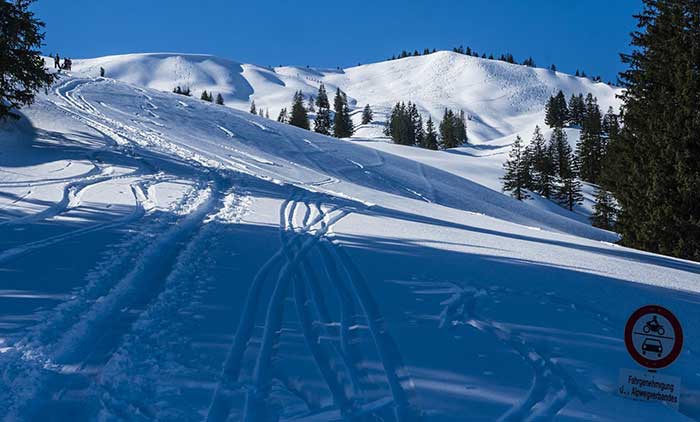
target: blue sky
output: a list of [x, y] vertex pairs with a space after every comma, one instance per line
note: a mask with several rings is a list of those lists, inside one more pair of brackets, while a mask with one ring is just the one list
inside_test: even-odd
[[463, 44], [481, 52], [497, 54], [510, 51], [519, 62], [530, 55], [541, 68], [555, 63], [560, 70], [573, 73], [577, 68], [612, 81], [621, 69], [618, 53], [629, 50], [629, 33], [636, 27], [632, 15], [641, 10], [641, 0], [585, 0], [581, 1], [529, 0], [363, 0], [324, 2], [280, 0], [254, 1], [222, 0], [123, 0], [106, 2], [98, 0], [39, 0], [33, 7], [37, 15], [47, 23], [46, 53], [56, 52], [75, 58], [134, 52], [175, 52], [208, 53], [239, 61], [267, 65], [293, 64], [323, 67], [350, 66], [382, 60], [402, 50], [430, 48], [447, 49]]

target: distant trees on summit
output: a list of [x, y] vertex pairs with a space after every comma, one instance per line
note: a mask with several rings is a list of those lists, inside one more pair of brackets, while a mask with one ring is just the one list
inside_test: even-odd
[[[496, 60], [512, 64], [521, 64], [530, 67], [537, 67], [533, 58], [529, 57], [522, 61], [522, 63], [518, 63], [511, 53], [506, 53], [498, 55], [488, 54], [483, 53], [481, 54], [469, 47], [460, 46], [452, 48], [452, 52], [483, 59]], [[417, 50], [412, 51], [403, 50], [402, 52], [387, 59], [389, 61], [410, 57], [415, 57], [428, 55], [437, 52], [436, 48], [431, 49], [425, 48], [422, 53]], [[575, 76], [588, 78], [585, 72], [579, 71], [577, 68]], [[591, 77], [590, 79], [596, 82], [601, 82], [602, 80], [600, 76]], [[557, 71], [557, 67], [555, 64], [551, 64], [548, 70]], [[613, 85], [610, 81], [608, 84]]]

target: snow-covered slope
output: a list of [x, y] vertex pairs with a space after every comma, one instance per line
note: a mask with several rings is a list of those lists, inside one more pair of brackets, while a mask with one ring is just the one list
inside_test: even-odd
[[[493, 189], [495, 170], [489, 144], [435, 154], [361, 139], [349, 141], [329, 138], [235, 110], [168, 93], [171, 72], [180, 72], [176, 85], [209, 79], [208, 91], [228, 86], [229, 105], [245, 104], [250, 91], [264, 108], [266, 98], [281, 98], [317, 77], [341, 85], [361, 103], [375, 97], [360, 75], [376, 66], [402, 66], [401, 61], [365, 66], [336, 73], [292, 68], [265, 69], [202, 56], [136, 55], [76, 62], [74, 75], [63, 75], [48, 95], [42, 94], [18, 124], [2, 125], [0, 155], [0, 413], [8, 420], [114, 420], [305, 421], [368, 420], [402, 421], [527, 420], [681, 420], [700, 416], [699, 340], [688, 334], [684, 353], [666, 373], [684, 377], [681, 410], [624, 400], [616, 395], [618, 368], [634, 366], [621, 341], [626, 317], [641, 304], [660, 303], [677, 313], [687, 334], [698, 330], [697, 307], [700, 302], [700, 265], [614, 246], [615, 236], [552, 208], [521, 203]], [[524, 104], [503, 99], [469, 109], [500, 131], [521, 130], [531, 123], [528, 88], [495, 81]], [[472, 99], [492, 92], [461, 83], [454, 93], [424, 93], [413, 101], [440, 113], [440, 100], [468, 91]], [[92, 77], [99, 65], [121, 80]], [[431, 59], [462, 60], [450, 54], [437, 54]], [[498, 120], [498, 107], [512, 110]], [[541, 70], [523, 69], [542, 79]]]

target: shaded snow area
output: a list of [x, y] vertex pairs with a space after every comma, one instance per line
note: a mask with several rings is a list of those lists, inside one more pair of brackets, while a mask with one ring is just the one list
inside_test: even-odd
[[[616, 234], [590, 227], [583, 208], [574, 214], [541, 199], [518, 202], [499, 192], [505, 148], [517, 132], [526, 138], [542, 117], [541, 106], [554, 89], [596, 94], [603, 105], [614, 104], [614, 89], [571, 76], [444, 53], [336, 71], [295, 68], [267, 69], [204, 56], [137, 55], [75, 61], [75, 74], [65, 75], [15, 122], [3, 124], [0, 140], [0, 416], [9, 421], [175, 420], [240, 421], [556, 421], [691, 420], [700, 418], [700, 343], [699, 339], [700, 269], [698, 264], [615, 246]], [[314, 92], [320, 80], [344, 88], [360, 108], [367, 102], [388, 109], [395, 100], [412, 100], [438, 118], [444, 106], [465, 108], [473, 115], [474, 146], [434, 152], [388, 144], [369, 135], [340, 141], [242, 112], [251, 97], [272, 112], [301, 88]], [[619, 369], [639, 368], [626, 352], [622, 336], [627, 317], [640, 306], [653, 303], [668, 307], [679, 317], [686, 335], [682, 356], [662, 373], [682, 378], [680, 409], [623, 399], [617, 395]], [[225, 93], [228, 108], [166, 92], [178, 84]], [[94, 77], [101, 65], [114, 80]]]

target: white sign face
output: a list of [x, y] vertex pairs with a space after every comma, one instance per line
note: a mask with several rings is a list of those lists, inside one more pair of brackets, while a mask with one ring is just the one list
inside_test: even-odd
[[620, 369], [618, 393], [623, 397], [639, 401], [652, 402], [661, 402], [678, 410], [679, 403], [681, 382], [680, 378], [656, 373], [639, 371], [628, 369]]
[[670, 354], [673, 349], [676, 334], [670, 321], [660, 314], [648, 314], [636, 321], [633, 327], [632, 339], [635, 349], [646, 358], [653, 361], [665, 360]]

